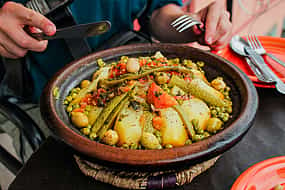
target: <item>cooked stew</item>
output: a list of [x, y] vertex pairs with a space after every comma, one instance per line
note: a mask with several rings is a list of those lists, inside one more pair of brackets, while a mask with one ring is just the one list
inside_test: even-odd
[[107, 64], [101, 59], [97, 60], [99, 67], [89, 79], [84, 80], [75, 88], [71, 90], [64, 102], [71, 121], [84, 135], [91, 139], [108, 145], [130, 149], [157, 149], [177, 147], [187, 145], [204, 139], [216, 133], [224, 128], [224, 123], [228, 121], [231, 116], [232, 110], [232, 102], [230, 96], [230, 87], [226, 84], [221, 76], [217, 76], [214, 80], [208, 82], [203, 70], [204, 62], [194, 62], [190, 60], [168, 59], [159, 52], [154, 55], [146, 57], [132, 57], [122, 56], [119, 61]]

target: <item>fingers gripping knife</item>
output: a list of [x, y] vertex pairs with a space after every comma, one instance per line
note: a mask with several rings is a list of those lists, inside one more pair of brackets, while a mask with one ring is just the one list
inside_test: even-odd
[[[27, 7], [44, 15], [54, 22], [58, 29], [59, 28], [75, 25], [76, 23], [68, 6], [73, 0], [31, 0], [26, 3], [26, 7]], [[86, 40], [87, 39], [65, 39], [66, 44], [67, 44], [71, 54], [75, 60], [76, 59], [82, 57], [90, 53], [91, 53], [91, 49], [88, 44]]]

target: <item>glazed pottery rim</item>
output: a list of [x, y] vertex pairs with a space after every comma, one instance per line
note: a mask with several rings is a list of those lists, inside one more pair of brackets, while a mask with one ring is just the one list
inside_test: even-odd
[[[257, 92], [249, 78], [239, 69], [234, 65], [226, 60], [214, 54], [184, 45], [170, 44], [161, 44], [136, 44], [118, 47], [93, 53], [69, 64], [62, 68], [47, 84], [41, 98], [41, 112], [45, 121], [52, 130], [69, 145], [70, 145], [78, 151], [89, 156], [105, 161], [118, 164], [137, 165], [143, 166], [150, 165], [160, 165], [178, 163], [189, 161], [193, 161], [205, 158], [209, 159], [222, 153], [230, 148], [240, 140], [244, 134], [248, 131], [252, 124], [255, 117], [258, 104]], [[238, 74], [244, 87], [247, 92], [247, 96], [243, 108], [241, 105], [241, 111], [237, 120], [233, 121], [229, 126], [218, 133], [204, 140], [185, 146], [171, 149], [153, 150], [132, 150], [113, 147], [91, 140], [84, 136], [79, 134], [64, 123], [58, 115], [53, 101], [56, 101], [52, 91], [60, 80], [63, 80], [63, 76], [68, 75], [68, 71], [72, 70], [72, 68], [78, 68], [90, 64], [90, 60], [95, 57], [98, 59], [97, 55], [112, 53], [116, 54], [116, 52], [127, 50], [129, 51], [140, 47], [143, 48], [151, 47], [184, 48], [188, 48], [201, 53], [209, 55], [223, 62]], [[102, 154], [97, 152], [93, 154], [88, 150], [80, 150], [75, 139], [84, 145], [92, 146], [95, 149], [106, 151]], [[64, 133], [76, 137], [73, 139], [67, 139], [63, 136], [59, 135]], [[147, 157], [152, 159], [142, 159], [142, 155], [148, 155]], [[181, 155], [172, 156], [176, 153], [181, 153]], [[241, 123], [244, 123], [245, 127], [241, 127]], [[166, 156], [173, 154], [169, 158]], [[129, 157], [130, 153], [134, 156]], [[204, 147], [203, 149], [199, 149], [199, 147]], [[157, 155], [152, 158], [151, 155]], [[252, 110], [250, 113], [248, 109]], [[55, 125], [57, 127], [51, 127]]]

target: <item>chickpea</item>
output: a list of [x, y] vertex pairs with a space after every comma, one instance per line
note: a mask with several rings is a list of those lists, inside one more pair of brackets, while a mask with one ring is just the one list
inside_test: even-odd
[[141, 139], [141, 143], [145, 148], [150, 149], [159, 149], [161, 146], [158, 139], [157, 138], [154, 134], [148, 132], [144, 132]]
[[223, 78], [219, 77], [218, 77], [211, 82], [212, 87], [213, 87], [217, 90], [221, 90], [225, 88], [226, 86], [225, 81], [224, 83]]
[[157, 73], [155, 77], [155, 81], [159, 84], [166, 84], [169, 79], [170, 79], [168, 75], [166, 73], [162, 72], [158, 73]]
[[90, 81], [88, 80], [83, 80], [80, 85], [80, 86], [82, 89], [88, 87], [90, 83]]
[[129, 58], [127, 62], [126, 67], [127, 71], [133, 73], [138, 72], [140, 70], [140, 66], [139, 62], [137, 58]]
[[71, 116], [71, 120], [74, 125], [79, 128], [87, 127], [88, 125], [88, 118], [84, 113], [78, 112], [72, 112]]
[[211, 118], [208, 120], [207, 127], [207, 131], [212, 132], [210, 133], [215, 133], [222, 128], [222, 125], [223, 123], [220, 119], [216, 118]]
[[109, 145], [113, 145], [117, 144], [118, 140], [119, 142], [119, 137], [117, 132], [113, 130], [112, 131], [111, 129], [107, 131], [104, 135], [102, 139], [102, 142]]
[[82, 128], [81, 131], [83, 134], [87, 136], [88, 135], [89, 135], [91, 130], [89, 129], [91, 128]]

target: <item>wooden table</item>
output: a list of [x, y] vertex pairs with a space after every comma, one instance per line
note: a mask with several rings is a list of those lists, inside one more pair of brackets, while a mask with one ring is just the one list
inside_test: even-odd
[[[196, 178], [192, 183], [175, 189], [208, 190], [229, 190], [236, 179], [242, 172], [252, 165], [263, 160], [273, 157], [285, 155], [285, 95], [278, 94], [274, 89], [259, 89], [258, 92], [260, 100], [260, 105], [254, 125], [240, 142], [221, 157], [214, 166]], [[37, 152], [35, 152], [17, 176], [10, 186], [9, 190], [24, 190], [28, 189], [33, 190], [49, 190], [53, 189], [66, 190], [75, 190], [79, 189], [88, 190], [119, 189], [112, 186], [95, 181], [90, 178], [83, 175], [78, 168], [72, 156], [74, 151], [66, 145], [50, 136]]]

